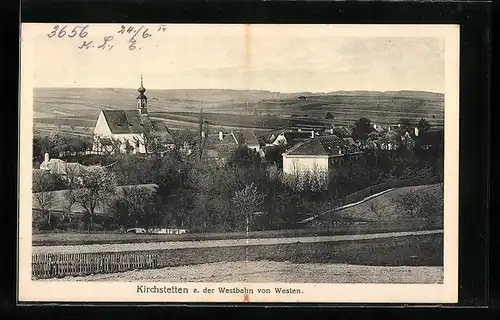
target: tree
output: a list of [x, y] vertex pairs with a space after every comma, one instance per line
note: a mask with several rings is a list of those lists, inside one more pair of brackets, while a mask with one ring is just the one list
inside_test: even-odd
[[161, 154], [169, 150], [169, 144], [171, 143], [169, 135], [164, 133], [157, 132], [151, 131], [145, 135], [145, 145], [146, 153], [151, 154]]
[[258, 191], [257, 187], [253, 182], [244, 188], [235, 192], [232, 202], [236, 211], [236, 221], [238, 225], [242, 225], [238, 222], [243, 221], [242, 217], [244, 216], [246, 220], [246, 224], [247, 228], [251, 224], [251, 220], [253, 213], [257, 211], [259, 206], [261, 205], [264, 199], [264, 195]]
[[83, 170], [82, 170], [79, 182], [79, 188], [72, 191], [76, 202], [81, 205], [86, 211], [90, 219], [90, 222], [88, 226], [88, 231], [90, 234], [92, 228], [93, 218], [96, 212], [95, 211], [98, 206], [103, 206], [110, 197], [115, 191], [116, 182], [114, 174], [99, 166], [90, 166]]
[[419, 131], [420, 132], [424, 132], [429, 130], [430, 129], [430, 125], [427, 120], [426, 120], [422, 118], [419, 122], [417, 127]]
[[81, 173], [80, 167], [76, 166], [66, 166], [65, 173], [66, 171], [66, 178], [65, 183], [67, 189], [63, 192], [66, 199], [65, 204], [63, 205], [64, 213], [62, 214], [66, 215], [71, 221], [71, 212], [72, 208], [76, 201], [74, 191], [79, 186], [80, 182], [80, 177]]
[[280, 170], [283, 166], [282, 154], [286, 151], [286, 146], [284, 145], [276, 145], [278, 146], [273, 146], [268, 148], [265, 153], [265, 158], [268, 163], [272, 165], [276, 165]]
[[355, 140], [365, 140], [367, 139], [369, 134], [373, 129], [371, 125], [371, 121], [369, 119], [365, 118], [361, 118], [355, 122], [353, 131], [352, 135]]
[[327, 112], [326, 117], [325, 115], [325, 119], [334, 119], [335, 117], [331, 112]]
[[123, 187], [122, 190], [123, 194], [113, 201], [112, 206], [113, 210], [112, 211], [119, 223], [125, 227], [144, 227], [149, 232], [152, 227], [155, 227], [161, 223], [161, 210], [155, 206], [155, 191], [144, 187], [131, 186], [129, 187]]
[[244, 145], [240, 145], [236, 149], [232, 151], [228, 159], [227, 164], [229, 167], [252, 168], [258, 167], [261, 163], [261, 159], [258, 153], [255, 152], [251, 149]]
[[173, 142], [177, 150], [188, 149], [192, 149], [196, 146], [197, 142], [197, 137], [196, 133], [188, 129], [184, 129], [186, 130], [176, 130], [172, 132], [172, 136]]
[[405, 118], [401, 118], [398, 123], [399, 125], [399, 129], [400, 133], [404, 134], [406, 132], [410, 129], [412, 125], [410, 120]]
[[400, 212], [405, 216], [409, 218], [440, 218], [443, 214], [443, 187], [442, 183], [437, 191], [433, 190], [432, 191], [423, 189], [419, 190], [416, 192], [405, 192], [392, 199], [393, 203]]
[[54, 183], [52, 175], [50, 172], [44, 170], [40, 170], [33, 173], [32, 189], [34, 193], [34, 197], [43, 215], [47, 215], [47, 222], [50, 226], [51, 222], [51, 217], [50, 210], [54, 203], [54, 195], [53, 191]]
[[372, 202], [369, 207], [372, 212], [376, 215], [378, 220], [380, 220], [381, 216], [382, 216], [383, 212], [376, 204]]

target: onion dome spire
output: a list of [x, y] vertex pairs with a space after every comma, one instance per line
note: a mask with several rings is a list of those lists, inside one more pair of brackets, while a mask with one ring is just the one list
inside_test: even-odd
[[138, 92], [141, 94], [145, 94], [143, 93], [147, 90], [143, 87], [143, 78], [141, 74], [141, 85], [138, 89]]

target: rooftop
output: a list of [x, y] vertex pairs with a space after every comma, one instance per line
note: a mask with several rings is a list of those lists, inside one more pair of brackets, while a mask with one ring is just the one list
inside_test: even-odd
[[347, 148], [347, 142], [340, 138], [334, 135], [326, 136], [311, 138], [306, 141], [299, 143], [290, 149], [287, 153], [289, 155], [309, 155], [316, 156], [314, 155], [331, 156], [335, 156], [344, 153]]
[[148, 115], [141, 115], [135, 110], [102, 110], [103, 114], [110, 129], [113, 134], [138, 134], [143, 132], [149, 128], [155, 132], [166, 133], [171, 134], [164, 122], [156, 120], [152, 120]]

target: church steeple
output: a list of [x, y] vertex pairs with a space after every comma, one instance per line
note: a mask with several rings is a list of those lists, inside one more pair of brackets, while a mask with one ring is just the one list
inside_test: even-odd
[[144, 94], [146, 90], [143, 86], [143, 78], [141, 74], [141, 85], [138, 89], [139, 94], [137, 98], [137, 110], [138, 110], [140, 114], [147, 114], [147, 98], [145, 94]]

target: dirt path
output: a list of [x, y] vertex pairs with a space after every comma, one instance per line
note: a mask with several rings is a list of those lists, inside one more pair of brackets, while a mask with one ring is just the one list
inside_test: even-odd
[[275, 238], [247, 239], [221, 240], [191, 241], [160, 242], [146, 243], [105, 244], [83, 245], [51, 246], [32, 246], [32, 253], [75, 253], [106, 252], [139, 251], [169, 249], [197, 248], [210, 247], [226, 247], [250, 245], [262, 245], [285, 244], [295, 243], [299, 242], [304, 243], [363, 240], [396, 237], [436, 234], [443, 233], [443, 230], [432, 230], [428, 231], [400, 232], [371, 234], [346, 235], [328, 236], [304, 237]]
[[296, 264], [285, 262], [261, 261], [239, 262], [223, 262], [156, 269], [130, 271], [121, 273], [103, 274], [81, 277], [68, 277], [56, 280], [39, 280], [43, 281], [93, 281], [106, 282], [110, 281], [173, 282], [263, 282], [290, 283], [423, 283], [443, 283], [443, 267], [392, 267], [366, 266], [339, 264]]

